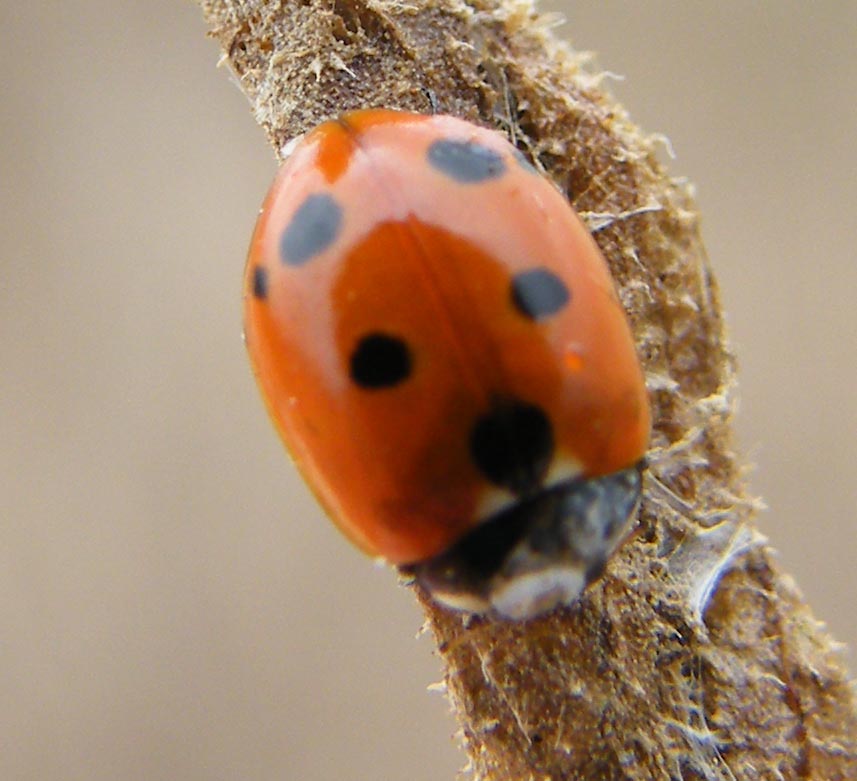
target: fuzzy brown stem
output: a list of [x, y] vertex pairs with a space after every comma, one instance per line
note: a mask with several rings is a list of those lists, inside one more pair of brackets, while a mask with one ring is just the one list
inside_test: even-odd
[[577, 55], [557, 40], [527, 0], [200, 0], [204, 15], [274, 147], [347, 108], [382, 105], [428, 113], [436, 103], [439, 110], [504, 130], [566, 193], [589, 224], [609, 262], [633, 326], [651, 394], [655, 424], [639, 527], [578, 605], [525, 624], [465, 617], [442, 610], [418, 592], [445, 666], [445, 681], [476, 777], [488, 781], [549, 779], [857, 779], [857, 706], [838, 648], [813, 616], [752, 525], [756, 504], [747, 494], [741, 461], [732, 446], [734, 365], [725, 337], [717, 290], [700, 237], [698, 215], [687, 185], [670, 178], [656, 159], [654, 142], [633, 125]]

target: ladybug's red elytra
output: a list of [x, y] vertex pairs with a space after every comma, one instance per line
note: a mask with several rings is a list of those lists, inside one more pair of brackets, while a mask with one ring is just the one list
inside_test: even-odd
[[374, 109], [350, 112], [317, 128], [298, 142], [280, 170], [262, 208], [251, 244], [245, 278], [245, 331], [248, 350], [268, 409], [296, 464], [334, 521], [360, 548], [411, 573], [438, 601], [456, 608], [523, 619], [575, 600], [625, 535], [640, 500], [641, 466], [650, 433], [650, 407], [630, 328], [602, 254], [568, 201], [502, 135], [449, 116], [427, 116]]

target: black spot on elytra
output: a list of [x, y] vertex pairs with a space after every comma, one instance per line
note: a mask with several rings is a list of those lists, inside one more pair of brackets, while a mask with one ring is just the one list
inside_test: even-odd
[[474, 142], [449, 139], [442, 139], [432, 143], [428, 150], [427, 159], [432, 167], [456, 181], [465, 184], [478, 183], [488, 180], [498, 178], [505, 173], [506, 167], [500, 154], [489, 148]]
[[260, 299], [266, 299], [268, 292], [268, 274], [266, 268], [257, 265], [253, 270], [253, 284], [252, 291], [255, 298]]
[[553, 272], [544, 268], [535, 268], [515, 274], [511, 283], [511, 295], [514, 306], [523, 315], [533, 320], [540, 320], [558, 312], [571, 300], [571, 293], [563, 281]]
[[361, 338], [350, 358], [350, 376], [357, 385], [368, 390], [380, 389], [395, 386], [410, 376], [412, 367], [411, 355], [406, 343], [397, 337], [381, 333], [371, 333]]
[[536, 406], [520, 402], [506, 402], [497, 405], [493, 410], [479, 419], [471, 432], [470, 451], [474, 462], [484, 476], [492, 483], [518, 493], [526, 493], [537, 488], [547, 472], [554, 450], [554, 439], [551, 424], [544, 412]]
[[342, 208], [330, 194], [318, 193], [307, 197], [294, 213], [280, 240], [280, 253], [282, 261], [289, 265], [301, 265], [329, 247], [338, 236], [342, 223]]

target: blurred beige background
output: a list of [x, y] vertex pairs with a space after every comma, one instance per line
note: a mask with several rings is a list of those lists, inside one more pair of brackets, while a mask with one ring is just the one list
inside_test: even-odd
[[[2, 238], [0, 424], [0, 778], [81, 781], [324, 779], [435, 781], [452, 777], [460, 764], [443, 698], [425, 690], [439, 675], [410, 596], [339, 538], [297, 480], [265, 418], [240, 340], [239, 283], [248, 237], [275, 164], [263, 138], [209, 40], [196, 7], [186, 0], [68, 0], [63, 3], [1, 3], [0, 234]], [[817, 610], [840, 639], [855, 645], [857, 382], [857, 217], [857, 4], [850, 2], [590, 2], [568, 3], [563, 33], [581, 48], [596, 50], [602, 67], [627, 77], [613, 86], [643, 127], [670, 135], [677, 157], [671, 169], [697, 183], [710, 255], [720, 279], [742, 371], [740, 433], [745, 452], [759, 465], [752, 482], [772, 507], [760, 521]]]

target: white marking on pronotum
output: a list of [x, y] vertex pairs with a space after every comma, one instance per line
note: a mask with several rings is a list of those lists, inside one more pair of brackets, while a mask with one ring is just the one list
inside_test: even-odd
[[491, 591], [491, 602], [494, 609], [504, 616], [516, 620], [543, 613], [561, 604], [569, 604], [579, 597], [585, 587], [585, 571], [566, 564], [541, 570], [530, 574], [516, 576], [500, 587]]

